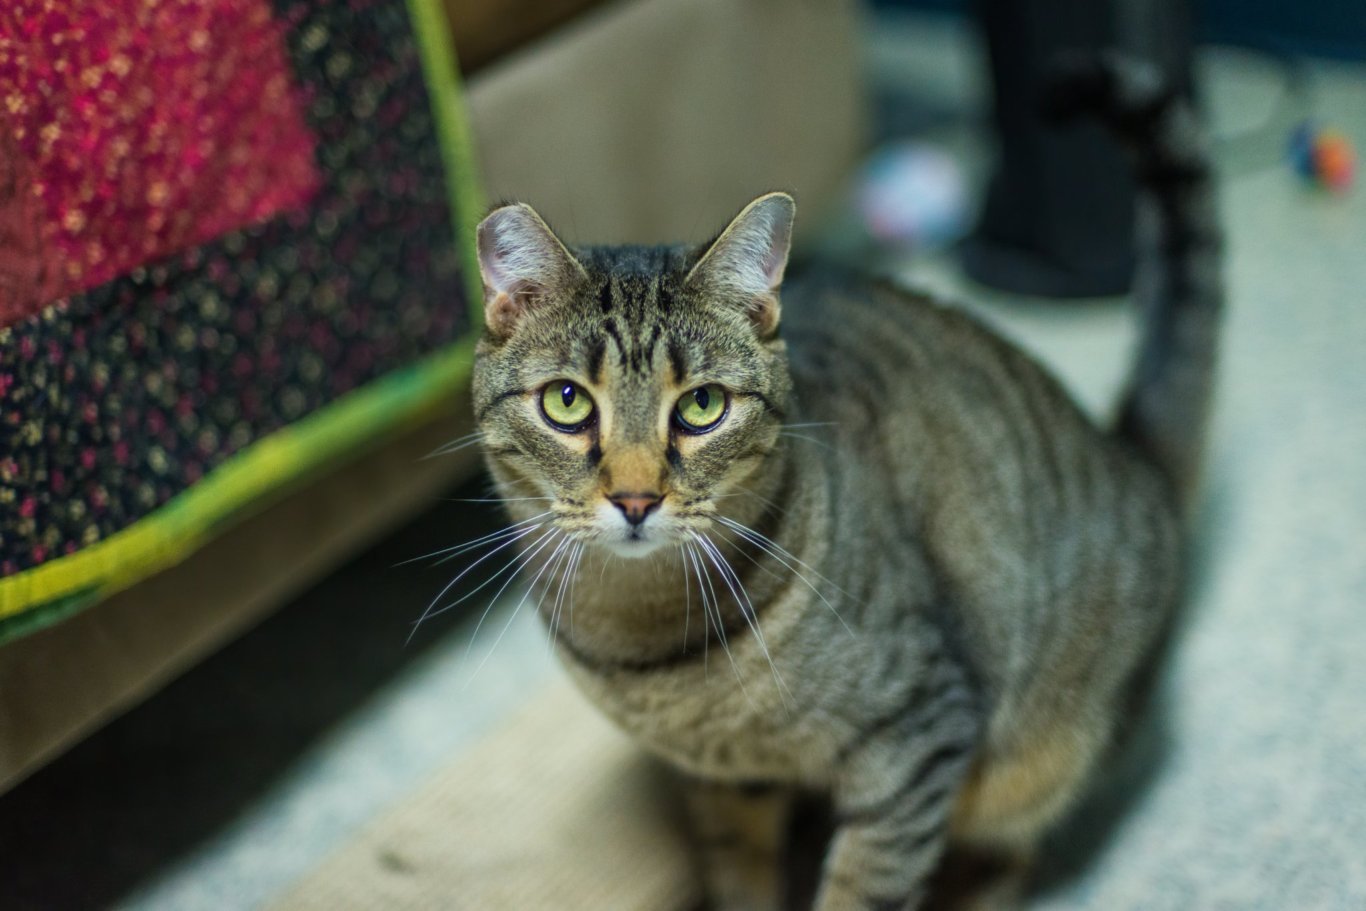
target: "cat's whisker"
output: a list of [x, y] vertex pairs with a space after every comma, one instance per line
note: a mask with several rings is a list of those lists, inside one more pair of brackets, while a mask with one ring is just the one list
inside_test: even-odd
[[[744, 548], [736, 545], [735, 549], [757, 568], [776, 580], [783, 581], [782, 578], [772, 571], [746, 552]], [[823, 596], [811, 586], [809, 582], [803, 578], [799, 572], [788, 565], [788, 570], [801, 581], [803, 582], [824, 601]], [[852, 630], [850, 630], [847, 624], [833, 606], [826, 602], [827, 605], [847, 631], [852, 635]], [[762, 549], [769, 553], [769, 555], [780, 562], [784, 562], [778, 556], [770, 551], [768, 551], [759, 544], [747, 538], [742, 538], [742, 540]], [[761, 631], [757, 627], [759, 620], [756, 612], [755, 616], [756, 634], [760, 641], [761, 645], [766, 645], [763, 640]], [[774, 668], [775, 677], [780, 685], [790, 693], [790, 690], [777, 674], [776, 668]], [[721, 531], [739, 535], [734, 529], [727, 529], [723, 527]], [[772, 659], [769, 658], [770, 666], [772, 666]], [[730, 572], [734, 573], [733, 567]], [[767, 650], [765, 649], [766, 656], [767, 658]]]
[[[535, 613], [545, 620], [545, 631], [547, 647], [551, 647], [553, 643], [553, 626], [554, 600], [551, 601], [551, 615], [547, 618], [541, 612], [546, 599], [559, 577], [559, 569], [558, 564], [550, 573], [547, 579], [541, 595], [536, 604]], [[567, 549], [560, 554], [559, 562], [564, 562], [571, 549]]]
[[530, 497], [499, 497], [477, 498], [446, 498], [443, 502], [464, 503], [495, 503], [500, 504], [505, 503], [531, 501], [553, 501], [555, 497], [537, 496]]
[[479, 433], [470, 433], [465, 436], [446, 441], [421, 458], [424, 460], [436, 458], [449, 452], [453, 452], [476, 443], [482, 443], [485, 434]]
[[550, 615], [546, 622], [547, 646], [553, 648], [560, 605], [564, 591], [568, 571], [570, 570], [575, 549], [572, 544], [566, 554], [564, 569], [558, 576], [552, 573], [552, 579], [547, 588], [558, 581], [555, 599], [551, 602]]
[[786, 430], [807, 428], [824, 427], [832, 427], [839, 426], [839, 422], [805, 422], [803, 423], [782, 424], [782, 429]]
[[[436, 616], [453, 608], [471, 598], [496, 580], [512, 567], [518, 567], [508, 578], [493, 598], [495, 602], [511, 580], [521, 571], [521, 561], [528, 556], [518, 553], [491, 575], [472, 590], [449, 604], [445, 605], [430, 615]], [[464, 572], [468, 572], [481, 562], [510, 545], [520, 542], [523, 538], [517, 538], [504, 543], [469, 566]], [[533, 548], [553, 533], [553, 529], [547, 531], [532, 543]], [[538, 529], [528, 529], [529, 533]], [[477, 623], [475, 632], [479, 631]]]
[[850, 636], [855, 636], [854, 632], [839, 612], [818, 588], [789, 562], [784, 555], [810, 571], [814, 575], [841, 593], [849, 597], [848, 593], [772, 540], [736, 521], [723, 516], [718, 516], [717, 520], [731, 528], [755, 546], [763, 550], [788, 569], [813, 592], [832, 613]]
[[503, 572], [506, 566], [471, 592], [451, 604], [434, 611], [434, 607], [455, 585], [475, 568], [498, 552], [518, 542], [538, 530], [540, 526], [535, 525], [525, 528], [473, 562], [447, 583], [430, 603], [415, 623], [404, 643], [409, 644], [423, 622], [446, 611], [478, 591]]
[[747, 544], [757, 548], [758, 545], [746, 538], [742, 538], [732, 529], [723, 526], [716, 530], [726, 535], [726, 542], [734, 546], [736, 551], [746, 558], [749, 562], [770, 577], [781, 582], [785, 581], [782, 576], [775, 573], [762, 563], [749, 554], [742, 545]]
[[779, 695], [786, 709], [790, 710], [788, 699], [791, 693], [777, 668], [762, 631], [760, 618], [751, 598], [738, 574], [711, 540], [703, 536], [707, 549], [711, 552], [713, 562], [721, 572], [724, 580], [728, 574], [734, 585], [727, 581], [734, 596], [737, 586], [746, 603], [741, 606], [742, 614], [753, 632], [777, 685]]
[[570, 561], [561, 579], [560, 589], [557, 596], [552, 625], [552, 642], [558, 639], [561, 621], [563, 614], [566, 595], [567, 591], [572, 593], [572, 579], [576, 577], [585, 546], [584, 542], [576, 541]]
[[559, 586], [555, 599], [551, 603], [551, 615], [547, 623], [547, 646], [553, 645], [555, 615], [560, 596], [563, 592], [564, 576], [561, 572], [561, 568], [567, 570], [577, 542], [571, 538], [567, 538], [568, 545], [564, 550], [546, 583], [545, 591], [537, 605], [537, 613], [540, 614], [540, 610], [545, 598], [558, 578]]
[[[746, 615], [746, 619], [757, 619], [758, 611], [738, 574], [711, 538], [705, 534], [698, 534], [704, 549], [713, 556], [713, 562], [722, 573], [723, 578], [731, 589], [732, 595], [736, 595], [736, 588], [740, 591], [737, 600]], [[763, 634], [758, 633], [760, 640]]]
[[548, 530], [532, 543], [531, 548], [527, 553], [517, 555], [477, 588], [452, 604], [442, 608], [443, 611], [452, 608], [462, 601], [472, 596], [495, 580], [511, 567], [517, 567], [508, 576], [483, 611], [470, 636], [462, 660], [467, 662], [478, 633], [489, 614], [507, 588], [529, 563], [532, 558], [546, 546], [557, 532], [554, 528]]
[[760, 494], [749, 488], [743, 487], [739, 487], [740, 495], [745, 495], [750, 496], [758, 500], [766, 506], [782, 515], [786, 515], [786, 509], [771, 499]]
[[[715, 596], [715, 590], [703, 567], [699, 552], [694, 544], [688, 543], [688, 549], [690, 558], [697, 573], [699, 590], [702, 596], [705, 614], [709, 622], [713, 620], [713, 611], [719, 617], [718, 603]], [[716, 635], [719, 643], [723, 630], [718, 628]], [[708, 639], [712, 634], [708, 628]], [[719, 619], [714, 622], [720, 623]]]
[[718, 640], [732, 668], [743, 695], [753, 706], [753, 701], [749, 694], [739, 667], [730, 648], [719, 598], [716, 593], [710, 573], [705, 573], [701, 568], [702, 558], [698, 555], [699, 573], [703, 578], [710, 593], [713, 607]]
[[709, 644], [711, 636], [710, 629], [710, 617], [705, 590], [692, 545], [685, 541], [681, 546], [685, 548], [690, 564], [697, 575], [697, 581], [704, 622], [704, 680], [709, 680]]
[[[567, 535], [547, 559], [546, 563], [549, 568], [549, 573], [547, 577], [541, 594], [536, 603], [535, 612], [538, 616], [544, 616], [541, 612], [546, 599], [559, 576], [561, 568], [566, 565], [568, 559], [572, 552], [574, 540]], [[552, 630], [547, 622], [547, 646], [552, 645], [550, 635]], [[552, 600], [552, 615], [554, 605]]]
[[[572, 564], [566, 576], [566, 580], [563, 590], [564, 600], [559, 609], [560, 616], [556, 625], [556, 634], [558, 638], [563, 619], [565, 604], [569, 604], [571, 615], [574, 589], [578, 573], [587, 545], [581, 540], [577, 545]], [[571, 640], [572, 638], [572, 623], [571, 625]]]
[[685, 625], [683, 637], [683, 650], [687, 650], [691, 609], [690, 584], [687, 569], [686, 559], [683, 552], [683, 546], [680, 542], [679, 547], [680, 558], [683, 562], [683, 578], [685, 585]]
[[439, 555], [457, 556], [483, 544], [489, 543], [516, 532], [523, 527], [536, 522], [550, 515], [552, 511], [547, 510], [541, 513], [470, 541], [439, 549], [435, 551], [394, 564], [395, 568], [430, 559]]
[[778, 435], [779, 437], [804, 441], [831, 451], [835, 451], [833, 447], [828, 443], [806, 435], [784, 431], [780, 431]]
[[[570, 582], [569, 599], [570, 638], [571, 644], [576, 641], [574, 620], [575, 594], [578, 576], [579, 565], [577, 563], [574, 570], [574, 575]], [[586, 543], [581, 542], [580, 547], [579, 563], [581, 563], [586, 549]]]
[[853, 597], [849, 593], [808, 564], [797, 557], [777, 542], [754, 529], [727, 516], [717, 515], [717, 520], [749, 538], [755, 543], [761, 543], [767, 545], [772, 551], [787, 558], [806, 569], [816, 577], [847, 597]]
[[451, 454], [455, 452], [483, 442], [486, 435], [481, 431], [477, 431], [443, 444], [420, 459], [424, 461], [441, 456]]
[[[449, 562], [476, 548], [484, 544], [494, 543], [494, 541], [485, 541], [463, 546], [459, 549], [441, 557], [434, 562], [432, 566], [439, 566]], [[548, 516], [552, 515], [554, 511], [548, 511], [533, 517], [537, 528], [545, 524], [544, 519]], [[525, 525], [528, 523], [525, 522], [520, 524]], [[501, 540], [501, 537], [494, 540]]]
[[[708, 627], [706, 631], [708, 647], [712, 637], [710, 623], [715, 623], [718, 629], [716, 640], [720, 641], [722, 620], [720, 616], [719, 607], [716, 602], [715, 593], [702, 565], [701, 559], [694, 545], [689, 544], [689, 551], [697, 574], [699, 590], [702, 594], [704, 610], [704, 616], [708, 621]], [[708, 656], [704, 648], [704, 663]]]
[[769, 666], [785, 708], [788, 708], [787, 697], [790, 692], [776, 667], [759, 625], [758, 612], [742, 581], [729, 562], [711, 540], [703, 534], [697, 534], [697, 540], [716, 568], [735, 599]]
[[[512, 625], [521, 609], [526, 603], [543, 575], [556, 559], [562, 549], [572, 541], [565, 532], [559, 532], [561, 538], [553, 551], [544, 560], [541, 567], [528, 585], [526, 590], [509, 616], [507, 621], [482, 659], [465, 684], [466, 687], [471, 683], [492, 656]], [[545, 595], [543, 591], [541, 598], [542, 602]], [[536, 608], [539, 610], [540, 601]]]

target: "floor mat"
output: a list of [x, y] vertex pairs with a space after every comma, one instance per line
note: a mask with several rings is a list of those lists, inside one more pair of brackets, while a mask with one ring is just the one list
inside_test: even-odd
[[349, 909], [518, 909], [524, 911], [573, 908], [654, 911], [681, 911], [697, 904], [699, 894], [663, 771], [644, 757], [562, 680], [551, 686], [510, 722], [415, 790], [403, 803], [342, 848], [271, 906], [274, 911], [345, 911]]

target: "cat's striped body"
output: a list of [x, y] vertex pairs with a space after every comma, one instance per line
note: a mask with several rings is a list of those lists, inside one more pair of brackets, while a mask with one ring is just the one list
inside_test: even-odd
[[[554, 250], [523, 212], [491, 216], [484, 251], [491, 326], [476, 369], [476, 403], [496, 479], [509, 497], [553, 497], [555, 523], [525, 539], [529, 563], [564, 585], [542, 604], [567, 667], [590, 697], [645, 745], [697, 779], [694, 796], [715, 895], [722, 908], [775, 907], [776, 863], [789, 795], [799, 790], [829, 795], [837, 823], [817, 902], [822, 909], [920, 907], [945, 848], [958, 843], [1022, 859], [1081, 790], [1131, 695], [1132, 681], [1161, 635], [1178, 593], [1183, 499], [1193, 472], [1212, 362], [1217, 283], [1201, 282], [1191, 263], [1217, 246], [1217, 236], [1177, 207], [1205, 203], [1209, 188], [1180, 106], [1150, 104], [1148, 131], [1163, 145], [1145, 176], [1166, 210], [1161, 229], [1187, 243], [1156, 245], [1161, 291], [1154, 331], [1118, 434], [1095, 428], [1037, 364], [964, 315], [894, 289], [834, 275], [785, 287], [779, 334], [776, 296], [792, 211], [784, 196], [759, 199], [713, 244], [693, 250]], [[546, 394], [593, 395], [595, 417], [577, 428], [537, 425], [532, 398], [554, 378]], [[725, 419], [699, 433], [671, 418], [670, 404], [706, 384], [728, 390]], [[1102, 107], [1132, 88], [1105, 69], [1081, 83]], [[510, 502], [513, 516], [539, 530], [539, 506]], [[626, 501], [650, 503], [646, 513], [627, 512]], [[1182, 405], [1169, 403], [1176, 374]]]

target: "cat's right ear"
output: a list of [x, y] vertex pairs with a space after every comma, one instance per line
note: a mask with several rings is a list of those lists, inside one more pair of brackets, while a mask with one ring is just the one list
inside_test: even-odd
[[504, 338], [510, 336], [524, 316], [546, 296], [563, 290], [584, 274], [583, 268], [540, 216], [529, 205], [518, 203], [500, 206], [483, 219], [477, 227], [477, 247], [479, 267], [485, 291], [484, 312], [487, 327], [494, 336]]
[[796, 204], [790, 195], [780, 192], [772, 192], [759, 197], [748, 204], [710, 245], [689, 273], [686, 281], [706, 284], [741, 301], [761, 337], [771, 337], [778, 327], [780, 313], [778, 294], [789, 255]]

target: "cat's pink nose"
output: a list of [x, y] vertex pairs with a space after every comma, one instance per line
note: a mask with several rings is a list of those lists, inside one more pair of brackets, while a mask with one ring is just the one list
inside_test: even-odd
[[622, 512], [628, 522], [633, 526], [637, 526], [644, 522], [650, 512], [656, 509], [663, 498], [662, 494], [642, 493], [618, 493], [608, 495], [608, 499]]

